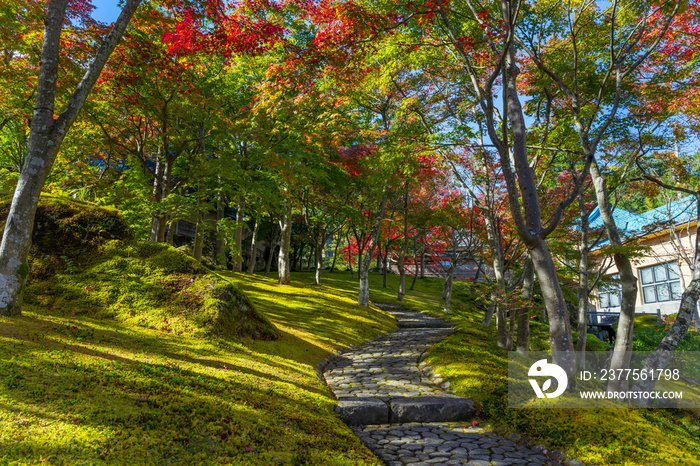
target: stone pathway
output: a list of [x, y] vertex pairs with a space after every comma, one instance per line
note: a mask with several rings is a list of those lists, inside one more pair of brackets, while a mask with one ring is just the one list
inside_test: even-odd
[[448, 392], [449, 383], [444, 381], [420, 360], [430, 347], [455, 331], [448, 322], [425, 314], [406, 310], [398, 306], [381, 305], [396, 318], [399, 329], [341, 353], [325, 366], [323, 376], [338, 400], [337, 411], [341, 417], [376, 455], [389, 466], [418, 465], [458, 465], [463, 464], [475, 466], [500, 465], [562, 465], [537, 451], [524, 447], [510, 440], [474, 427], [470, 421], [475, 412], [472, 401]]
[[543, 454], [519, 445], [514, 442], [494, 434], [482, 431], [463, 424], [428, 423], [420, 424], [412, 424], [367, 426], [353, 428], [356, 434], [361, 438], [371, 451], [390, 466], [402, 466], [408, 464], [415, 466], [438, 465], [469, 465], [478, 466], [501, 465], [521, 465], [536, 466], [550, 464], [555, 465], [559, 464]]

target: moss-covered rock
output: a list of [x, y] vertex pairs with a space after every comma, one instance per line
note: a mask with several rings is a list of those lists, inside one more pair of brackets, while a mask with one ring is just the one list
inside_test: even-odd
[[[242, 291], [228, 279], [212, 273], [186, 254], [166, 244], [133, 240], [132, 232], [116, 210], [99, 207], [91, 204], [53, 196], [42, 196], [36, 219], [30, 261], [30, 272], [25, 293], [25, 301], [44, 306], [51, 312], [66, 315], [83, 315], [101, 319], [112, 318], [135, 325], [177, 334], [212, 335], [225, 338], [251, 337], [257, 339], [274, 339], [279, 335], [274, 326], [258, 312]], [[7, 203], [0, 206], [0, 214], [8, 215]]]
[[[133, 231], [121, 216], [117, 210], [71, 199], [66, 197], [47, 195], [42, 195], [36, 214], [32, 238], [34, 255], [48, 255], [80, 258], [86, 252], [99, 246], [108, 240], [130, 240], [134, 238]], [[4, 229], [5, 223], [10, 207], [10, 199], [2, 199], [0, 203], [0, 228]]]

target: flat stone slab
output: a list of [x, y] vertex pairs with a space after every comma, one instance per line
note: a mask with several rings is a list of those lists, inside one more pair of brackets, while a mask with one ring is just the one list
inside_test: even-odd
[[409, 319], [401, 320], [397, 319], [397, 324], [399, 328], [452, 328], [452, 325], [441, 320], [436, 319], [427, 321], [425, 320]]
[[392, 424], [352, 427], [355, 433], [375, 455], [389, 466], [403, 466], [409, 464], [491, 466], [499, 465], [554, 466], [562, 466], [560, 462], [545, 455], [541, 452], [523, 446], [490, 432], [486, 432], [469, 424], [451, 423], [412, 423], [408, 424]]
[[389, 408], [387, 404], [380, 399], [368, 397], [353, 397], [349, 398], [342, 398], [338, 400], [338, 404], [336, 411], [344, 422], [349, 425], [354, 425], [383, 424], [389, 422]]
[[475, 412], [473, 402], [469, 399], [456, 396], [420, 396], [408, 398], [395, 398], [390, 401], [390, 423], [406, 423], [447, 422], [468, 421], [474, 416]]
[[448, 321], [426, 314], [419, 312], [406, 310], [406, 309], [399, 306], [387, 305], [377, 305], [382, 309], [390, 313], [396, 320], [399, 328], [453, 328], [452, 324]]

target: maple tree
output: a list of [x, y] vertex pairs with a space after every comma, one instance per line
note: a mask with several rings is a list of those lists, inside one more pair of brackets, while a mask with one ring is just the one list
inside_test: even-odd
[[23, 288], [29, 271], [27, 262], [35, 213], [42, 187], [65, 137], [76, 119], [90, 92], [95, 84], [104, 65], [119, 41], [141, 0], [127, 0], [119, 17], [99, 48], [62, 112], [54, 119], [62, 32], [69, 0], [51, 0], [47, 7], [44, 24], [44, 33], [35, 102], [27, 143], [27, 152], [23, 170], [18, 180], [0, 248], [0, 314], [13, 315], [19, 314]]
[[202, 139], [205, 135], [200, 133], [206, 114], [213, 111], [211, 102], [203, 97], [203, 89], [196, 84], [197, 65], [193, 60], [179, 59], [168, 54], [166, 45], [161, 41], [171, 22], [160, 9], [152, 6], [141, 11], [132, 22], [132, 27], [124, 39], [124, 46], [114, 54], [113, 60], [101, 79], [98, 90], [103, 104], [89, 110], [93, 120], [103, 132], [105, 141], [117, 154], [124, 153], [145, 172], [150, 180], [152, 209], [149, 239], [164, 242], [169, 213], [161, 205], [172, 192], [179, 158], [188, 157], [202, 148]]

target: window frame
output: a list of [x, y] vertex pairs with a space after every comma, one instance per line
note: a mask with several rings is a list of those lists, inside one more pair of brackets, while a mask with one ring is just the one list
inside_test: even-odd
[[[644, 304], [650, 304], [680, 301], [682, 296], [682, 290], [680, 286], [680, 267], [677, 261], [671, 261], [662, 263], [654, 264], [639, 269], [639, 278], [641, 285], [641, 297]], [[676, 288], [673, 284], [678, 284]]]
[[[619, 281], [614, 284], [610, 284], [602, 285], [598, 287], [599, 309], [609, 309], [616, 308], [621, 306], [621, 286]], [[611, 297], [616, 294], [617, 296], [617, 305], [611, 305]], [[609, 275], [609, 278], [614, 280], [619, 280], [619, 273]], [[604, 306], [603, 304], [604, 300], [603, 296], [606, 296], [605, 301], [607, 304]]]

